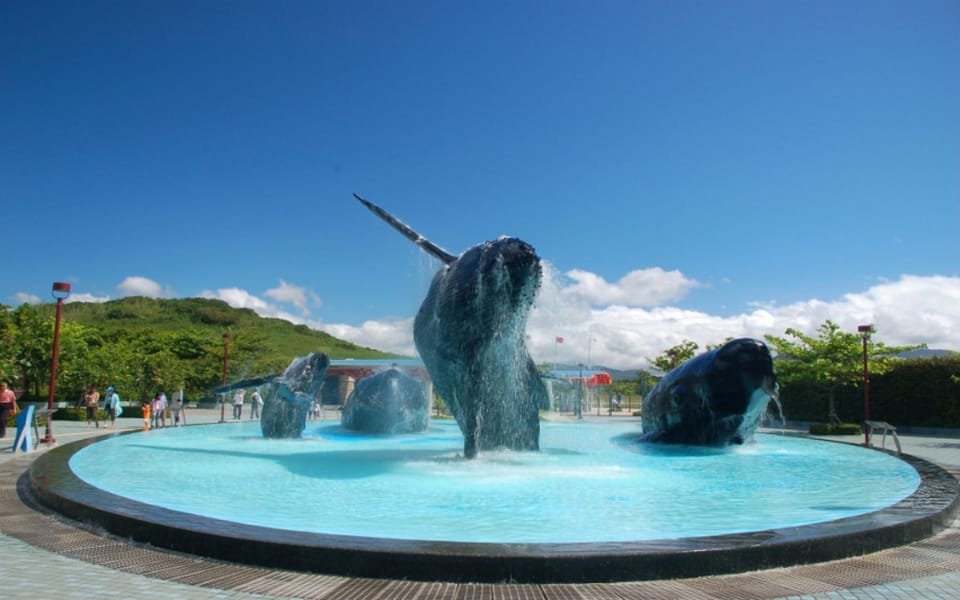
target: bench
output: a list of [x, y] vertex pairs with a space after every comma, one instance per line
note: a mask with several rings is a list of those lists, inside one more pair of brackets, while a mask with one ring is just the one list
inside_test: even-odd
[[882, 430], [882, 437], [881, 448], [885, 448], [885, 444], [887, 433], [891, 433], [896, 446], [897, 454], [901, 454], [901, 447], [895, 426], [893, 426], [886, 422], [868, 420], [864, 422], [868, 428], [871, 436], [874, 430]]

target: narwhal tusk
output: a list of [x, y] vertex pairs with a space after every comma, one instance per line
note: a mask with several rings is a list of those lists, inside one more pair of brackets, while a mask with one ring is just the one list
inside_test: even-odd
[[444, 263], [448, 265], [455, 261], [457, 257], [453, 255], [431, 242], [395, 217], [383, 209], [369, 201], [354, 193], [354, 197], [364, 205], [372, 212], [381, 218], [428, 253]]

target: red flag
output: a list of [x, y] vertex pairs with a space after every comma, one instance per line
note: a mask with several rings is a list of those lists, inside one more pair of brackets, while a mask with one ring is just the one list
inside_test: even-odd
[[555, 339], [556, 343], [563, 343], [563, 337], [556, 337]]

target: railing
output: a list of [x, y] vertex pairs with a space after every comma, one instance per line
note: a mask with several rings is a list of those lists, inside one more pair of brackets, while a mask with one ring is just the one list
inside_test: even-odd
[[[896, 448], [897, 454], [901, 454], [901, 447], [895, 426], [893, 426], [886, 422], [869, 420], [864, 423], [869, 429], [871, 438], [875, 430], [882, 430], [882, 435], [881, 448], [885, 448], [886, 437], [888, 432], [892, 435]], [[871, 446], [873, 445], [871, 441]]]

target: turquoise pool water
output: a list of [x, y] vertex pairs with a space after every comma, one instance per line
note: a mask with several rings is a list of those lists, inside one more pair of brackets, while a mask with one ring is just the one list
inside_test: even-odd
[[491, 452], [469, 461], [461, 458], [463, 439], [455, 423], [435, 420], [426, 434], [387, 437], [353, 434], [329, 422], [309, 422], [303, 440], [269, 440], [261, 437], [258, 423], [222, 424], [166, 429], [112, 437], [84, 448], [73, 456], [69, 465], [80, 478], [101, 489], [148, 504], [219, 519], [275, 528], [369, 537], [428, 540], [535, 543], [639, 541], [713, 535], [804, 525], [867, 513], [896, 503], [916, 490], [921, 478], [911, 466], [889, 455], [849, 445], [762, 434], [750, 445], [723, 450], [643, 445], [635, 441], [637, 423], [542, 423], [541, 452]]

